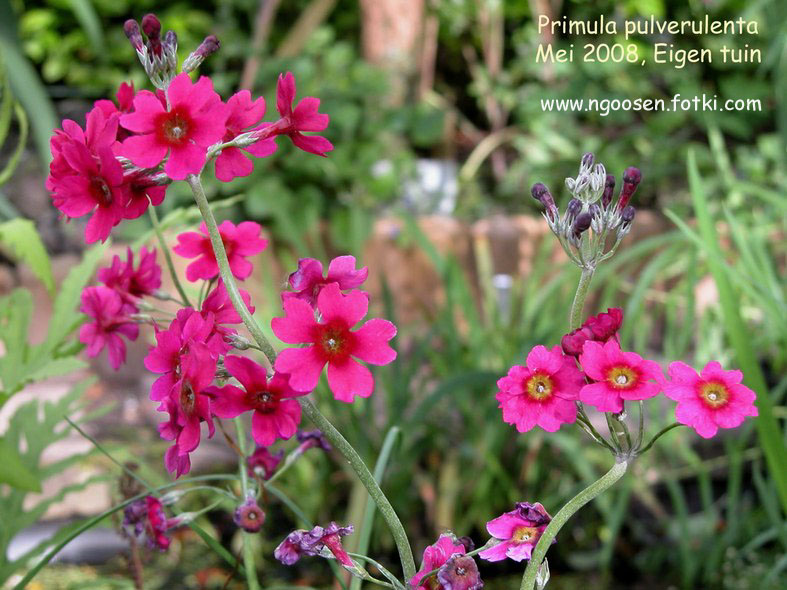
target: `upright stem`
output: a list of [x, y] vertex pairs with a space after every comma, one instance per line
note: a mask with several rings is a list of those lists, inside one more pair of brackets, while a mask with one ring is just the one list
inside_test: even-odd
[[[236, 429], [237, 439], [237, 444], [240, 451], [240, 456], [238, 460], [243, 502], [245, 502], [249, 495], [249, 485], [246, 460], [246, 436], [244, 427], [241, 416], [234, 419]], [[242, 533], [244, 567], [246, 575], [248, 590], [260, 590], [260, 586], [257, 577], [251, 534], [244, 531]]]
[[572, 305], [570, 317], [570, 330], [575, 330], [581, 327], [583, 318], [583, 310], [584, 304], [595, 269], [593, 268], [583, 268], [575, 296]]
[[172, 280], [181, 298], [183, 304], [188, 307], [192, 306], [179, 279], [175, 270], [170, 251], [164, 239], [159, 220], [155, 207], [151, 205], [148, 209], [154, 231], [156, 235]]
[[[333, 446], [338, 449], [349, 463], [384, 517], [394, 538], [400, 557], [405, 578], [410, 579], [416, 572], [415, 564], [410, 545], [403, 527], [391, 504], [382, 491], [360, 456], [325, 416], [305, 397], [300, 397], [299, 401], [305, 414], [322, 432]], [[189, 175], [186, 180], [193, 192], [195, 200], [208, 229], [213, 249], [218, 263], [220, 275], [226, 287], [234, 308], [240, 315], [250, 333], [272, 365], [276, 359], [276, 352], [247, 308], [241, 297], [231, 271], [224, 246], [219, 233], [215, 218], [210, 207], [199, 177], [195, 175]]]
[[626, 473], [628, 466], [628, 461], [624, 460], [617, 463], [602, 477], [580, 492], [565, 505], [553, 518], [541, 536], [533, 552], [522, 580], [520, 590], [534, 590], [537, 574], [549, 547], [564, 524], [579, 510], [586, 504], [608, 489]]

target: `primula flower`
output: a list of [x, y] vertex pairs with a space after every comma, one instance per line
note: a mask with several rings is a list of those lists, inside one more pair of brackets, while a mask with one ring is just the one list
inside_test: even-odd
[[720, 428], [734, 428], [739, 426], [747, 416], [758, 416], [758, 409], [754, 404], [756, 393], [742, 384], [743, 374], [737, 370], [724, 370], [718, 362], [710, 361], [699, 374], [691, 367], [679, 360], [670, 364], [668, 371], [670, 380], [664, 382], [664, 392], [667, 397], [676, 401], [677, 405], [675, 413], [677, 421], [691, 427], [703, 438], [712, 438]]
[[289, 283], [294, 292], [283, 292], [281, 296], [283, 301], [292, 298], [304, 299], [313, 307], [320, 291], [326, 284], [337, 283], [342, 291], [347, 291], [358, 287], [368, 278], [368, 266], [355, 270], [355, 257], [347, 255], [334, 258], [329, 264], [327, 275], [323, 278], [323, 266], [319, 260], [309, 258], [299, 259], [298, 270], [289, 275]]
[[295, 391], [287, 384], [287, 376], [276, 372], [271, 379], [267, 380], [266, 369], [247, 357], [233, 356], [225, 356], [224, 363], [226, 370], [241, 383], [242, 389], [231, 384], [220, 388], [213, 387], [209, 390], [213, 398], [212, 411], [218, 417], [224, 419], [232, 419], [248, 411], [253, 411], [252, 420], [252, 435], [257, 445], [270, 446], [279, 438], [286, 440], [294, 435], [301, 417], [301, 411], [299, 403], [291, 398], [306, 394]]
[[306, 343], [311, 345], [303, 348], [287, 348], [280, 353], [275, 363], [276, 370], [290, 375], [289, 384], [295, 391], [310, 392], [316, 387], [322, 369], [327, 364], [328, 383], [336, 400], [352, 402], [355, 396], [368, 397], [374, 389], [374, 379], [369, 369], [357, 362], [353, 357], [374, 365], [385, 365], [396, 359], [396, 352], [387, 344], [396, 334], [396, 328], [390, 321], [372, 318], [355, 331], [351, 330], [368, 312], [368, 294], [356, 291], [343, 296], [337, 283], [332, 283], [323, 288], [318, 295], [317, 308], [321, 316], [321, 321], [316, 321], [314, 311], [307, 302], [297, 299], [286, 299], [283, 304], [286, 317], [273, 319], [271, 325], [274, 333], [281, 341], [289, 343]]
[[569, 333], [563, 336], [561, 340], [561, 345], [565, 353], [578, 358], [582, 351], [585, 342], [589, 340], [595, 341], [603, 343], [613, 338], [617, 340], [617, 333], [622, 324], [623, 318], [623, 311], [619, 308], [609, 308], [606, 313], [599, 313], [598, 315], [589, 317], [580, 328]]
[[623, 410], [625, 400], [643, 400], [656, 396], [662, 389], [660, 383], [663, 379], [663, 374], [659, 365], [654, 361], [644, 359], [636, 353], [622, 351], [616, 340], [610, 340], [603, 344], [593, 341], [585, 342], [579, 361], [587, 376], [596, 382], [584, 386], [579, 393], [580, 401], [595, 407], [600, 411], [618, 413]]
[[256, 450], [248, 457], [247, 461], [248, 471], [250, 476], [258, 475], [266, 480], [271, 478], [281, 462], [285, 452], [282, 450], [274, 454], [269, 451], [267, 447], [263, 446], [257, 446]]
[[86, 354], [90, 357], [96, 357], [104, 347], [108, 347], [108, 356], [111, 367], [116, 370], [126, 361], [126, 347], [121, 335], [133, 341], [138, 337], [139, 331], [138, 325], [129, 321], [128, 314], [137, 312], [135, 308], [123, 301], [120, 295], [108, 287], [99, 286], [85, 288], [82, 293], [80, 311], [91, 317], [93, 321], [80, 326], [79, 341], [87, 345]]
[[128, 158], [137, 166], [144, 168], [155, 168], [169, 154], [164, 170], [169, 177], [178, 180], [184, 179], [190, 174], [198, 174], [204, 165], [208, 147], [218, 142], [224, 136], [228, 110], [215, 91], [210, 78], [202, 77], [194, 84], [186, 73], [181, 73], [173, 78], [166, 91], [170, 107], [166, 108], [158, 97], [150, 91], [142, 90], [133, 98], [134, 112], [122, 115], [120, 119], [121, 126], [137, 134], [124, 140], [118, 153]]
[[180, 525], [180, 518], [167, 518], [160, 500], [152, 496], [147, 496], [128, 505], [124, 510], [123, 527], [128, 534], [140, 540], [145, 540], [151, 548], [157, 548], [162, 551], [167, 550], [170, 544], [170, 540], [167, 534], [169, 530]]
[[551, 517], [540, 503], [532, 504], [524, 502], [517, 504], [516, 509], [505, 513], [487, 523], [487, 529], [490, 535], [502, 542], [479, 553], [479, 557], [488, 561], [500, 561], [509, 558], [519, 562], [530, 559], [532, 550], [536, 545], [551, 519]]
[[341, 537], [351, 534], [355, 528], [351, 525], [343, 527], [331, 522], [327, 527], [315, 526], [311, 531], [297, 530], [290, 533], [274, 551], [274, 556], [285, 565], [291, 565], [298, 561], [302, 555], [317, 556], [325, 549], [332, 553], [340, 564], [353, 568], [355, 567], [351, 559], [341, 545]]
[[237, 507], [235, 511], [233, 520], [237, 526], [246, 532], [251, 533], [258, 533], [265, 521], [266, 516], [264, 512], [259, 506], [253, 497], [249, 497], [247, 500]]
[[425, 574], [444, 565], [453, 555], [466, 553], [466, 547], [452, 534], [444, 534], [440, 535], [438, 541], [424, 550], [421, 567], [415, 575], [410, 580], [409, 585], [418, 590], [432, 590], [427, 580], [423, 579]]
[[[94, 107], [99, 108], [104, 114], [108, 118], [118, 113], [118, 115], [132, 112], [133, 108], [134, 90], [133, 83], [128, 83], [122, 82], [116, 94], [118, 104], [117, 107], [113, 101], [106, 99], [101, 99], [94, 102]], [[130, 133], [118, 125], [116, 139], [118, 141], [122, 141], [130, 135]]]
[[537, 425], [549, 432], [557, 431], [563, 423], [575, 423], [577, 410], [575, 402], [584, 383], [584, 377], [577, 368], [573, 359], [563, 355], [559, 346], [555, 346], [550, 350], [540, 345], [533, 348], [527, 356], [526, 366], [513, 366], [506, 377], [501, 378], [497, 383], [499, 390], [496, 396], [503, 411], [503, 421], [509, 424], [514, 424], [519, 432], [527, 432]]
[[484, 585], [482, 580], [476, 563], [473, 557], [458, 554], [454, 554], [437, 572], [437, 578], [443, 590], [480, 590]]
[[117, 292], [126, 302], [134, 304], [137, 298], [151, 295], [161, 287], [161, 268], [156, 262], [156, 249], [149, 251], [143, 246], [139, 253], [139, 266], [134, 269], [134, 255], [131, 248], [127, 248], [126, 259], [124, 263], [119, 256], [115, 254], [109, 267], [99, 269], [97, 273], [97, 279], [107, 287]]
[[[250, 276], [253, 270], [253, 265], [245, 258], [255, 255], [264, 250], [268, 242], [259, 236], [262, 229], [259, 224], [249, 221], [242, 222], [236, 226], [230, 220], [225, 220], [217, 227], [225, 248], [232, 274], [238, 279], [243, 280]], [[186, 276], [189, 281], [195, 282], [201, 279], [209, 280], [219, 275], [219, 269], [214, 252], [211, 245], [209, 234], [206, 224], [202, 222], [199, 228], [199, 232], [185, 232], [177, 236], [178, 243], [172, 250], [185, 258], [198, 258], [186, 268]]]
[[333, 144], [322, 136], [305, 136], [302, 132], [323, 131], [329, 124], [329, 115], [318, 113], [320, 99], [312, 97], [305, 97], [293, 108], [292, 104], [295, 98], [296, 92], [295, 78], [290, 71], [285, 75], [280, 75], [277, 84], [277, 109], [282, 119], [274, 125], [275, 129], [274, 134], [284, 134], [290, 137], [294, 145], [304, 151], [325, 157], [326, 152], [333, 150]]
[[[278, 148], [272, 137], [258, 141], [244, 148], [234, 147], [229, 147], [222, 149], [215, 162], [215, 173], [217, 178], [224, 182], [229, 182], [235, 178], [248, 176], [253, 171], [253, 162], [243, 155], [242, 148], [252, 155], [260, 158], [270, 156]], [[229, 142], [245, 130], [259, 123], [266, 111], [265, 99], [261, 97], [253, 101], [249, 90], [241, 90], [230, 98], [227, 102], [229, 115], [226, 121], [226, 130], [222, 140], [223, 143]]]
[[[200, 311], [204, 318], [209, 318], [208, 314], [212, 314], [214, 325], [214, 331], [226, 339], [237, 332], [236, 330], [226, 327], [226, 325], [236, 325], [242, 323], [242, 319], [233, 306], [225, 285], [220, 279], [216, 287], [205, 299], [202, 304]], [[249, 312], [253, 314], [256, 308], [251, 304], [251, 299], [249, 294], [246, 290], [238, 289], [244, 303]]]

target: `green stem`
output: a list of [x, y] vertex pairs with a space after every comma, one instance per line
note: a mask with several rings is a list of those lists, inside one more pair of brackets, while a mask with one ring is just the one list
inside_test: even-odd
[[187, 176], [186, 181], [192, 190], [196, 203], [208, 229], [212, 246], [218, 263], [220, 276], [227, 290], [234, 307], [241, 317], [244, 324], [267, 358], [272, 366], [276, 358], [276, 353], [243, 301], [231, 270], [224, 245], [220, 235], [216, 221], [205, 194], [200, 178], [194, 174]]
[[174, 284], [181, 298], [181, 303], [187, 307], [191, 307], [191, 304], [177, 275], [169, 249], [165, 241], [160, 225], [159, 219], [155, 207], [151, 205], [148, 209], [154, 231], [157, 237], [171, 277]]
[[676, 422], [659, 431], [651, 440], [645, 447], [637, 451], [637, 455], [641, 455], [648, 451], [659, 438], [671, 430], [677, 427], [682, 426], [682, 424]]
[[615, 464], [605, 475], [580, 492], [573, 498], [556, 514], [542, 534], [533, 552], [524, 574], [521, 585], [520, 590], [534, 590], [537, 574], [549, 548], [563, 525], [579, 510], [586, 504], [615, 484], [626, 472], [628, 467], [628, 462], [624, 460]]
[[[240, 456], [238, 461], [242, 492], [242, 497], [244, 502], [249, 497], [250, 493], [249, 483], [247, 471], [246, 450], [246, 436], [243, 422], [241, 417], [236, 417], [234, 421], [236, 429], [237, 439], [237, 444], [240, 451]], [[260, 590], [255, 563], [252, 541], [252, 534], [244, 531], [242, 532], [243, 550], [243, 558], [248, 590]]]
[[581, 327], [583, 319], [583, 310], [584, 304], [595, 269], [583, 268], [571, 309], [570, 320], [570, 330], [575, 330]]
[[374, 501], [392, 533], [399, 555], [405, 579], [408, 580], [417, 573], [411, 548], [405, 531], [402, 524], [388, 499], [382, 491], [374, 477], [354, 448], [307, 397], [300, 397], [298, 400], [305, 415], [317, 426], [330, 442], [347, 460]]

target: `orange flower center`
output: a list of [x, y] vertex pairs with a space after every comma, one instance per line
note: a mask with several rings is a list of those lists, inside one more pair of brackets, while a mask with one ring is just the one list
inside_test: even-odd
[[512, 534], [511, 540], [517, 543], [525, 543], [534, 541], [538, 534], [537, 528], [533, 527], [524, 526], [520, 526], [515, 528]]
[[716, 382], [706, 382], [701, 385], [699, 394], [704, 403], [711, 408], [716, 409], [728, 404], [729, 395], [729, 391], [723, 384]]
[[526, 386], [527, 392], [530, 397], [538, 401], [542, 401], [552, 396], [554, 385], [551, 378], [547, 375], [540, 373], [536, 373], [527, 379]]
[[628, 389], [637, 384], [638, 376], [635, 371], [628, 367], [623, 366], [621, 367], [613, 367], [608, 370], [607, 375], [607, 382], [613, 387], [619, 389]]

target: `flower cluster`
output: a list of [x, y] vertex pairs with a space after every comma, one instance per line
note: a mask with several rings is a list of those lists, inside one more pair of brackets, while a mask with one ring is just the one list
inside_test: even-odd
[[165, 514], [162, 501], [154, 496], [147, 496], [128, 505], [124, 510], [123, 529], [125, 533], [141, 541], [145, 542], [152, 548], [157, 548], [162, 551], [168, 550], [170, 544], [169, 531], [185, 523], [185, 519], [180, 517], [168, 518]]
[[[446, 533], [439, 536], [438, 541], [424, 550], [421, 567], [415, 575], [410, 580], [410, 586], [418, 590], [433, 590], [438, 587], [447, 590], [480, 590], [483, 586], [476, 562], [472, 557], [466, 555], [468, 549], [463, 542], [452, 534]], [[434, 575], [429, 573], [438, 570]]]

